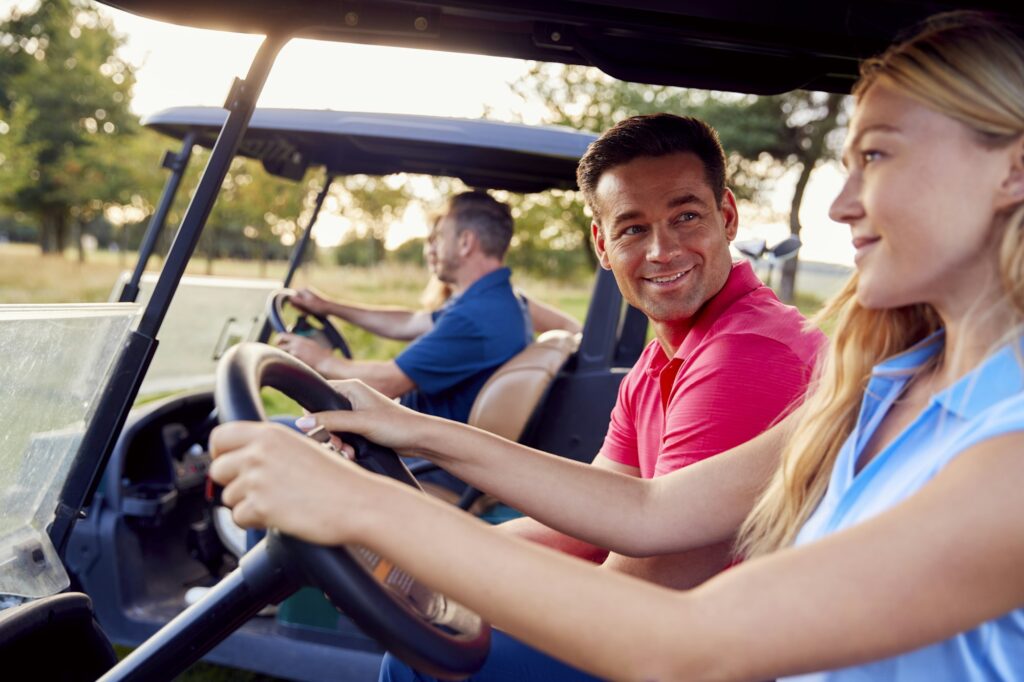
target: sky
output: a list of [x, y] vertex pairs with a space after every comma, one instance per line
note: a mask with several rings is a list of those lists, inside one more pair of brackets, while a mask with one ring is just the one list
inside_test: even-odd
[[[259, 106], [422, 114], [474, 118], [486, 115], [491, 118], [538, 122], [543, 112], [527, 106], [509, 87], [528, 67], [522, 60], [295, 39], [282, 49], [259, 101]], [[221, 106], [234, 76], [244, 77], [261, 37], [197, 29], [156, 22], [100, 5], [126, 40], [121, 55], [137, 68], [131, 109], [141, 116], [175, 105]], [[804, 245], [800, 256], [805, 259], [852, 264], [853, 251], [848, 228], [827, 219], [828, 206], [841, 186], [842, 172], [834, 163], [822, 167], [812, 175], [801, 212]], [[762, 237], [772, 243], [785, 237], [789, 229], [784, 224], [767, 225], [753, 217], [745, 221], [742, 208], [740, 238]], [[423, 210], [413, 209], [389, 236], [389, 245], [427, 233]], [[318, 241], [327, 244], [338, 241], [346, 223], [336, 216], [324, 215], [318, 225]], [[780, 183], [780, 190], [764, 198], [777, 213], [786, 213], [793, 177]], [[16, 7], [32, 8], [36, 0], [0, 0], [0, 18]]]

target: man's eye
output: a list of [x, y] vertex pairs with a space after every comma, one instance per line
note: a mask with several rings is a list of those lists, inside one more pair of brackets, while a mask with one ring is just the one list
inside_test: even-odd
[[622, 235], [634, 235], [639, 234], [643, 231], [643, 227], [639, 225], [632, 225], [623, 229], [621, 232]]
[[684, 212], [677, 217], [676, 222], [689, 222], [698, 218], [699, 214], [692, 212]]

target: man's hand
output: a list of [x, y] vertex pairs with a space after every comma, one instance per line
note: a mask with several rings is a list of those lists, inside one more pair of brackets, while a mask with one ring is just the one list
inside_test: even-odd
[[312, 340], [295, 334], [283, 334], [278, 336], [276, 343], [279, 347], [319, 372], [323, 374], [322, 364], [329, 359], [342, 360], [334, 357], [331, 351]]
[[299, 291], [290, 298], [289, 300], [292, 305], [300, 310], [316, 315], [325, 316], [331, 314], [332, 310], [331, 302], [312, 289], [307, 288]]

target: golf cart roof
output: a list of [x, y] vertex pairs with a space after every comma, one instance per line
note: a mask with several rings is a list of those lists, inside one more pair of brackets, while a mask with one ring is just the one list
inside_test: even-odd
[[857, 76], [858, 60], [878, 52], [903, 30], [934, 13], [971, 6], [1001, 12], [1009, 23], [1021, 23], [1022, 9], [994, 0], [966, 3], [947, 0], [834, 0], [802, 0], [782, 4], [751, 0], [720, 0], [716, 2], [568, 0], [531, 0], [513, 3], [492, 0], [379, 0], [347, 3], [334, 0], [225, 0], [217, 3], [206, 0], [101, 0], [114, 7], [162, 21], [203, 28], [264, 35], [286, 33], [299, 37], [481, 54], [596, 66], [621, 80], [766, 94], [802, 88], [846, 93]]
[[[472, 187], [531, 193], [551, 188], [574, 189], [576, 163], [595, 136], [556, 126], [530, 126], [501, 122], [412, 115], [285, 109], [256, 109], [239, 148], [240, 155], [260, 160], [270, 173], [298, 180], [310, 166], [324, 166], [333, 175], [367, 174], [376, 175], [404, 172], [457, 177]], [[227, 110], [215, 107], [173, 107], [145, 117], [142, 124], [180, 140], [189, 132], [196, 133], [196, 143], [211, 148], [227, 117]]]

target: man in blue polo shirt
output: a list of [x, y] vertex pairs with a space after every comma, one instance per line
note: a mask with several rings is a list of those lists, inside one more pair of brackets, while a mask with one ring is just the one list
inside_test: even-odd
[[455, 293], [437, 312], [366, 308], [326, 300], [309, 291], [301, 292], [291, 300], [298, 307], [320, 314], [334, 315], [391, 338], [415, 339], [398, 357], [389, 361], [362, 361], [342, 359], [305, 337], [288, 334], [280, 336], [278, 345], [331, 379], [358, 378], [390, 397], [401, 397], [402, 403], [421, 412], [465, 422], [478, 392], [494, 371], [530, 343], [532, 332], [526, 310], [511, 288], [509, 270], [502, 263], [513, 233], [513, 222], [509, 208], [483, 192], [467, 192], [452, 197], [430, 236], [436, 260], [435, 272], [438, 278], [451, 286]]

